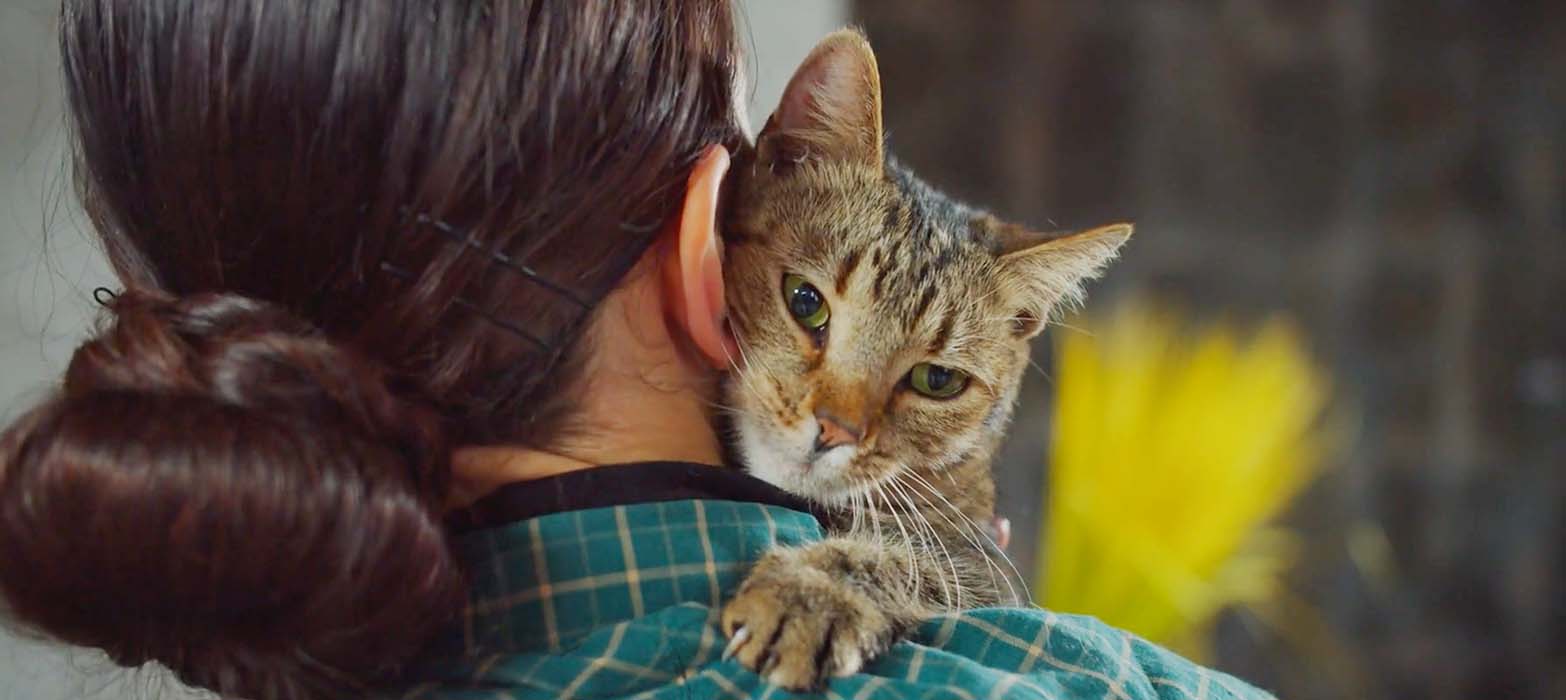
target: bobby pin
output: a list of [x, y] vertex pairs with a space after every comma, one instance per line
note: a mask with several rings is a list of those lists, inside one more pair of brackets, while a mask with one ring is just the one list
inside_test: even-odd
[[[459, 296], [454, 299], [454, 303], [461, 308], [499, 326], [504, 329], [510, 331], [546, 351], [553, 352], [557, 349], [551, 344], [539, 338], [525, 329], [484, 309], [479, 305]], [[414, 280], [413, 274], [383, 261], [380, 265], [382, 271], [400, 279], [410, 282]]]
[[466, 247], [485, 253], [494, 262], [521, 274], [537, 284], [566, 298], [585, 310], [591, 310], [594, 305], [579, 297], [576, 293], [545, 278], [530, 267], [497, 250], [487, 249], [477, 241], [470, 238], [464, 232], [445, 222], [421, 213], [412, 215], [416, 223], [429, 226]]

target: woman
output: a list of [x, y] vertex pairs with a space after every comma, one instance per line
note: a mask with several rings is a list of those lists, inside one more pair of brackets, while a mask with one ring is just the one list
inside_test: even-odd
[[[107, 301], [111, 320], [76, 351], [59, 392], [8, 428], [0, 442], [0, 587], [12, 618], [65, 641], [102, 648], [125, 666], [160, 661], [189, 683], [244, 699], [340, 697], [346, 692], [440, 697], [747, 696], [765, 684], [722, 659], [711, 611], [765, 548], [821, 535], [798, 503], [721, 465], [709, 418], [714, 377], [729, 355], [714, 221], [728, 152], [741, 144], [734, 12], [724, 0], [566, 2], [382, 0], [66, 0], [61, 34], [81, 195], [123, 287]], [[864, 675], [836, 681], [833, 690], [862, 697], [955, 696], [1254, 695], [1258, 693], [1093, 622], [1016, 609], [941, 619]]]

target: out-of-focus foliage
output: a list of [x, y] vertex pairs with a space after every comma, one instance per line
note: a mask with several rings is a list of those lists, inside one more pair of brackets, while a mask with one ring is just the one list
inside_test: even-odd
[[1050, 450], [1045, 530], [1039, 541], [1039, 600], [1050, 609], [1094, 615], [1149, 638], [1202, 656], [1206, 631], [1220, 609], [1233, 604], [1262, 603], [1273, 598], [1294, 549], [1292, 534], [1268, 525], [1316, 474], [1328, 445], [1321, 422], [1329, 380], [1313, 363], [1294, 324], [1278, 317], [1249, 332], [1221, 324], [1192, 331], [1176, 315], [1128, 304], [1109, 316], [1074, 321], [1059, 333], [1054, 430]]

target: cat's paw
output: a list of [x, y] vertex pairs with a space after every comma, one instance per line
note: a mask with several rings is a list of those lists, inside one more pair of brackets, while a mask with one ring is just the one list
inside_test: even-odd
[[720, 625], [729, 642], [724, 653], [774, 684], [795, 692], [822, 688], [829, 677], [851, 675], [890, 645], [893, 625], [868, 596], [797, 559], [795, 551], [779, 551], [763, 559], [723, 611]]

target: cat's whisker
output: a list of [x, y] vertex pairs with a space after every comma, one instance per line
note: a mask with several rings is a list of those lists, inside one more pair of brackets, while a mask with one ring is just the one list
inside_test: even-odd
[[912, 563], [911, 572], [915, 591], [920, 590], [922, 583], [916, 556], [913, 550], [913, 542], [901, 518], [886, 491], [884, 487], [888, 482], [882, 482], [882, 484], [876, 487], [875, 491], [887, 508], [887, 512], [892, 518], [903, 538], [903, 547], [908, 553], [908, 561]]
[[[920, 529], [920, 523], [916, 516], [916, 510], [907, 504], [907, 498], [902, 492], [901, 486], [895, 479], [888, 483], [889, 495], [895, 497], [898, 502], [898, 509], [909, 519], [912, 535], [916, 541], [910, 543], [906, 549], [909, 553], [910, 561], [914, 563], [919, 585], [917, 589], [922, 595], [924, 570], [919, 564], [918, 554], [917, 550], [921, 551], [931, 548], [924, 531]], [[937, 582], [945, 589], [945, 578], [937, 568]]]
[[869, 513], [870, 505], [864, 493], [856, 482], [852, 487], [850, 494], [853, 520], [850, 529], [854, 534], [861, 534], [867, 530], [868, 519], [867, 514]]
[[[873, 502], [867, 490], [865, 499], [867, 504], [866, 512], [873, 529], [875, 540], [884, 542], [881, 530], [880, 522], [881, 518], [875, 517]], [[880, 554], [877, 559], [884, 558], [884, 554]]]
[[847, 532], [852, 535], [859, 533], [861, 524], [861, 510], [860, 501], [857, 493], [850, 492], [848, 497], [849, 503], [848, 505], [851, 517]]
[[752, 388], [748, 386], [748, 375], [740, 370], [739, 366], [725, 348], [724, 351], [729, 368], [730, 381], [737, 383], [742, 390], [747, 390]]
[[1002, 322], [1012, 322], [1029, 321], [1033, 320], [1031, 316], [1021, 316], [1012, 315], [1008, 316], [986, 317], [982, 321], [987, 323]]
[[747, 411], [741, 407], [729, 405], [718, 401], [703, 399], [702, 403], [710, 408], [723, 413], [731, 415], [747, 415]]
[[[908, 562], [913, 573], [914, 585], [913, 591], [916, 600], [922, 600], [925, 594], [925, 584], [924, 580], [925, 572], [920, 555], [926, 547], [923, 533], [919, 531], [916, 522], [910, 525], [912, 531], [911, 538], [904, 548], [908, 555]], [[899, 501], [898, 510], [902, 512], [901, 497], [894, 493], [889, 493], [889, 497], [894, 497]], [[944, 578], [937, 573], [937, 583], [944, 585]], [[903, 510], [903, 514], [912, 520], [912, 514]]]
[[989, 292], [968, 302], [970, 308], [980, 307], [990, 300], [996, 297], [1002, 290], [998, 287], [992, 287]]
[[[997, 584], [996, 575], [999, 574], [1001, 579], [1005, 579], [1005, 573], [992, 560], [985, 549], [979, 541], [973, 538], [968, 528], [960, 525], [945, 513], [946, 509], [932, 502], [921, 493], [920, 497], [945, 521], [955, 534], [962, 537], [968, 544], [984, 558], [992, 585]], [[910, 471], [909, 476], [923, 484], [928, 491], [950, 506], [950, 501], [931, 486], [921, 477]], [[965, 524], [970, 521], [951, 505], [955, 515]]]
[[[988, 533], [986, 529], [976, 523], [965, 514], [939, 491], [917, 474], [910, 474], [923, 482], [933, 495], [943, 501], [951, 512], [964, 523], [971, 534], [983, 539], [984, 542], [988, 542], [991, 546], [987, 548], [981, 548], [987, 559], [992, 559], [991, 552], [999, 553], [1009, 568], [1016, 581], [1026, 581], [1013, 561], [1009, 556]], [[1008, 587], [1012, 579], [1008, 577]], [[1015, 589], [1011, 591], [1015, 598]]]
[[1053, 383], [1053, 378], [1046, 370], [1030, 357], [1028, 359], [1028, 363], [1030, 367], [1038, 372], [1042, 378], [1048, 382]]
[[[962, 534], [979, 552], [1001, 577], [1005, 583], [1012, 600], [1025, 600], [1018, 595], [1013, 581], [1022, 582], [1026, 580], [1010, 557], [989, 535], [984, 529], [976, 524], [938, 490], [921, 476], [913, 472], [909, 472], [910, 476], [923, 484], [930, 493], [945, 503], [947, 507], [967, 528], [960, 528], [955, 522], [951, 523], [954, 528], [959, 528]], [[1010, 577], [994, 561], [992, 551], [999, 554], [1011, 572]], [[991, 547], [986, 547], [975, 537], [982, 538], [984, 542], [988, 542]], [[1032, 603], [1031, 591], [1025, 599]]]
[[967, 334], [954, 337], [949, 343], [954, 350], [963, 350], [973, 348], [990, 348], [1002, 351], [1009, 351], [1011, 347], [1011, 341], [981, 334]]
[[[1062, 328], [1091, 337], [1095, 334], [1090, 330], [1058, 320], [1051, 319], [1046, 323], [1050, 327], [1057, 327]], [[981, 319], [984, 323], [1029, 321], [1036, 320], [1029, 316], [1007, 315], [1003, 316], [985, 317]]]
[[[761, 409], [770, 410], [768, 402], [761, 392], [751, 385], [752, 378], [760, 375], [758, 373], [744, 371], [729, 352], [725, 345], [723, 351], [731, 371], [731, 376], [738, 384], [741, 390], [747, 392]], [[736, 335], [734, 346], [739, 353], [747, 368], [755, 367], [746, 352], [743, 339]]]
[[1051, 320], [1049, 323], [1050, 326], [1060, 327], [1089, 337], [1093, 337], [1095, 334], [1090, 330], [1063, 322], [1058, 320]]
[[[910, 483], [910, 491], [946, 522], [958, 535], [969, 541], [969, 544], [974, 544], [960, 528], [933, 502]], [[961, 575], [948, 549], [945, 554], [952, 569], [953, 578], [957, 583], [959, 608], [963, 605], [961, 597], [964, 589]], [[990, 575], [992, 587], [995, 583], [996, 567], [986, 558], [987, 570]], [[946, 548], [945, 538], [940, 538], [942, 548]], [[908, 475], [918, 478], [914, 473], [908, 471]], [[980, 555], [984, 555], [983, 549], [978, 547]], [[932, 533], [935, 527], [931, 523]]]
[[856, 491], [854, 497], [857, 504], [854, 516], [857, 523], [857, 528], [861, 533], [868, 532], [873, 528], [873, 507], [869, 499], [867, 492], [860, 491]]
[[[909, 494], [911, 487], [901, 479], [904, 468], [890, 482], [896, 490], [900, 499], [907, 505], [911, 518], [917, 526], [921, 526], [925, 534], [921, 534], [921, 538], [928, 537], [925, 547], [932, 543], [942, 551], [952, 575], [949, 585], [945, 570], [937, 569], [942, 592], [943, 602], [947, 609], [962, 609], [962, 605], [960, 581], [955, 563], [945, 543], [913, 501]], [[955, 601], [951, 591], [955, 585], [957, 594]]]
[[[735, 349], [739, 352], [741, 360], [743, 360], [746, 368], [753, 367], [752, 362], [748, 354], [745, 349], [745, 341], [741, 338], [735, 335]], [[732, 357], [728, 355], [726, 346], [724, 350], [731, 364], [737, 372], [742, 370], [737, 366]]]
[[741, 391], [746, 392], [761, 410], [772, 410], [765, 396], [751, 383], [753, 374], [741, 371], [731, 360], [732, 375], [735, 379]]

